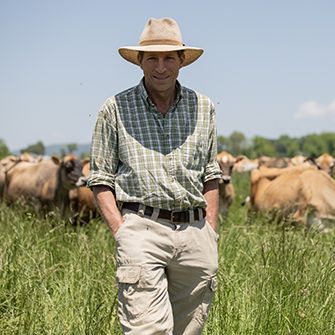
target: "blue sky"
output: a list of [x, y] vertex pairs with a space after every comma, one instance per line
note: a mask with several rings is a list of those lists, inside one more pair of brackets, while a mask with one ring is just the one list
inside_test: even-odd
[[45, 145], [63, 143], [89, 143], [98, 110], [106, 98], [138, 83], [142, 76], [140, 68], [123, 60], [117, 52], [118, 47], [126, 45], [137, 45], [140, 34], [148, 18], [170, 16], [177, 20], [181, 28], [185, 45], [204, 47], [205, 53], [197, 62], [181, 70], [179, 79], [182, 84], [209, 96], [216, 105], [218, 134], [228, 136], [234, 131], [241, 131], [249, 138], [258, 135], [270, 138], [276, 138], [283, 134], [299, 137], [308, 134], [335, 130], [335, 1], [331, 0], [232, 1], [218, 0], [127, 1], [23, 0], [0, 0], [0, 109], [1, 115], [0, 136], [11, 150], [19, 149], [41, 140]]

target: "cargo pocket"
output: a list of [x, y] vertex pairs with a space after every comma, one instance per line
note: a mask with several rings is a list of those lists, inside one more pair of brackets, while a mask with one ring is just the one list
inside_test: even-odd
[[116, 278], [118, 283], [118, 298], [120, 306], [122, 310], [123, 316], [130, 322], [141, 317], [147, 313], [149, 306], [150, 300], [146, 296], [146, 292], [141, 283], [141, 266], [131, 265], [123, 265], [118, 267], [116, 274]]
[[217, 289], [217, 279], [216, 275], [209, 279], [204, 290], [203, 298], [202, 301], [201, 305], [199, 309], [199, 313], [197, 313], [196, 318], [201, 325], [203, 326], [208, 316], [210, 308], [214, 294]]

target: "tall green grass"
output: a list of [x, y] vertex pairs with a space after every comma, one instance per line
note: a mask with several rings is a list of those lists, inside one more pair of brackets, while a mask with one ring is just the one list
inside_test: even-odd
[[0, 334], [116, 334], [120, 333], [116, 315], [116, 290], [114, 278], [115, 271], [114, 244], [110, 234], [103, 223], [99, 221], [92, 221], [89, 226], [75, 228], [53, 216], [43, 220], [30, 212], [28, 208], [7, 208], [1, 204], [0, 211]]
[[[335, 233], [321, 234], [314, 232], [306, 234], [304, 230], [272, 223], [260, 215], [248, 216], [246, 208], [239, 205], [248, 192], [247, 178], [238, 177], [235, 181], [238, 194], [227, 219], [221, 218], [219, 249], [219, 285], [204, 332], [207, 335], [233, 334], [278, 335], [335, 335], [335, 253], [334, 249]], [[46, 218], [41, 218], [27, 207], [0, 205], [0, 334], [36, 335], [41, 334], [63, 335], [95, 334], [122, 334], [117, 318], [116, 299], [114, 241], [105, 225], [99, 219], [93, 220], [87, 226], [75, 227], [51, 214]]]

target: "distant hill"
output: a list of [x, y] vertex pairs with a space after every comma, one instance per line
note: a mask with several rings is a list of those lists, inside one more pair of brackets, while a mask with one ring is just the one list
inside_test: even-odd
[[[45, 155], [49, 156], [53, 155], [60, 156], [62, 155], [62, 151], [68, 153], [67, 144], [55, 144], [53, 145], [45, 146]], [[84, 153], [88, 155], [90, 151], [90, 144], [77, 144], [77, 148], [78, 149], [73, 152], [77, 157], [81, 157]], [[12, 153], [16, 155], [20, 154], [20, 150], [14, 150]]]
[[[45, 146], [45, 150], [46, 148], [45, 154], [49, 156], [54, 155], [58, 156], [61, 155], [62, 151], [68, 152], [66, 144], [56, 144], [54, 145]], [[90, 150], [90, 144], [77, 144], [77, 150], [73, 152], [76, 156], [81, 157], [81, 155], [86, 153], [89, 154]]]

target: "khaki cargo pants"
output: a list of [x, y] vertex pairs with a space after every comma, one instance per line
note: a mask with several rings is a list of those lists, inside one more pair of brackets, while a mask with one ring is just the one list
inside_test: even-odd
[[124, 334], [130, 335], [196, 335], [201, 333], [208, 314], [213, 295], [216, 288], [216, 276], [218, 265], [218, 259], [217, 246], [218, 236], [205, 219], [179, 224], [172, 224], [169, 220], [155, 219], [154, 214], [150, 217], [142, 217], [128, 210], [123, 210], [122, 213], [125, 221], [115, 235], [117, 252], [118, 311]]

